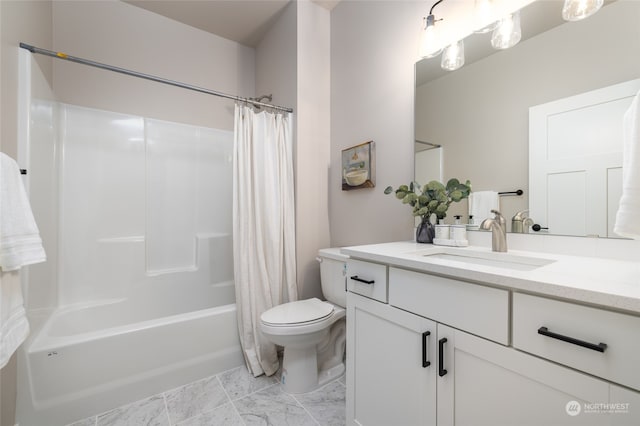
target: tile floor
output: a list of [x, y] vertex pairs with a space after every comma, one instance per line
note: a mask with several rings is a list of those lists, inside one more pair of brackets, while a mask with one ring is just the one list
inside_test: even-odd
[[344, 376], [313, 392], [297, 395], [291, 395], [283, 392], [277, 378], [262, 376], [255, 378], [242, 366], [165, 392], [73, 423], [69, 426], [247, 426], [259, 425], [282, 426], [288, 425], [303, 426], [345, 426], [345, 380]]

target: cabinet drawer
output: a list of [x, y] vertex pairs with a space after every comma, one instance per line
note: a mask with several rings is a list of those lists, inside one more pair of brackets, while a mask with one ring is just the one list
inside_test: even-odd
[[640, 317], [633, 316], [540, 297], [516, 293], [513, 298], [513, 345], [517, 348], [568, 366], [640, 390], [640, 371], [637, 367], [637, 361], [640, 356]]
[[347, 287], [349, 291], [386, 303], [387, 303], [387, 266], [363, 261], [353, 260], [351, 259], [347, 261]]
[[389, 303], [394, 306], [471, 333], [507, 345], [509, 341], [509, 296], [507, 291], [464, 282], [452, 279], [394, 268], [390, 268], [389, 275]]

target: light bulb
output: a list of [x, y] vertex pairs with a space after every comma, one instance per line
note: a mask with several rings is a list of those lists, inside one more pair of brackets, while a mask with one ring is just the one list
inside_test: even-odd
[[491, 43], [495, 49], [506, 49], [512, 47], [518, 43], [521, 39], [520, 12], [518, 11], [500, 20], [498, 25], [492, 34]]
[[492, 8], [493, 8], [492, 0], [475, 0], [474, 13], [474, 20], [475, 26], [480, 26], [473, 31], [481, 34], [487, 33], [495, 29], [499, 21], [494, 21]]
[[462, 39], [450, 45], [444, 49], [441, 61], [441, 67], [446, 70], [452, 71], [457, 69], [463, 66], [465, 61], [464, 54], [464, 44]]
[[562, 12], [563, 19], [567, 21], [578, 21], [586, 18], [597, 12], [603, 5], [603, 0], [565, 0]]
[[435, 19], [434, 15], [429, 15], [425, 20], [425, 27], [421, 31], [421, 36], [419, 44], [419, 57], [424, 58], [431, 58], [436, 56], [443, 50], [439, 45], [438, 31], [435, 25]]

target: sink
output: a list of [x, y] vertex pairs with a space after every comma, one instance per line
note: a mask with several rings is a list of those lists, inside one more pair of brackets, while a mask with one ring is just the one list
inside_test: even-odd
[[435, 252], [423, 254], [422, 255], [431, 259], [439, 259], [454, 262], [487, 266], [505, 269], [524, 271], [530, 271], [555, 262], [556, 260], [503, 253], [475, 251], [460, 249], [443, 249]]

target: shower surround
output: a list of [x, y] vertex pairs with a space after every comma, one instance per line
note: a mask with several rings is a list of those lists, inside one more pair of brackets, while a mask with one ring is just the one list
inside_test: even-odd
[[39, 268], [32, 267], [23, 278], [32, 332], [20, 355], [18, 421], [27, 425], [62, 425], [66, 422], [241, 365], [242, 359], [237, 332], [231, 235], [232, 165], [233, 132], [188, 125], [46, 101], [32, 101], [29, 111], [29, 177], [30, 195], [50, 260]]

